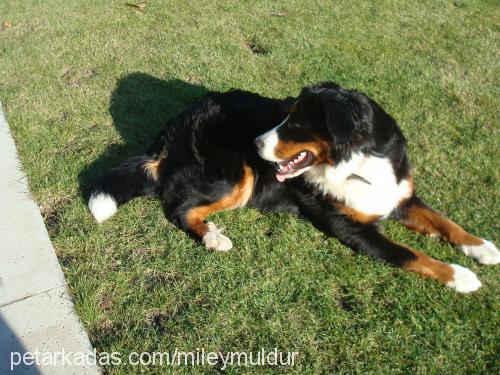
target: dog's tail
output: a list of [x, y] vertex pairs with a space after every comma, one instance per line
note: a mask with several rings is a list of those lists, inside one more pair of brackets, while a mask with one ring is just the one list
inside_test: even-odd
[[95, 179], [91, 187], [88, 202], [88, 206], [90, 210], [97, 222], [101, 222], [112, 216], [117, 211], [117, 207], [136, 197], [143, 196], [153, 196], [157, 194], [157, 190], [160, 184], [161, 173], [166, 157], [166, 150], [158, 153], [133, 157], [129, 159], [117, 167], [111, 169], [101, 176]]

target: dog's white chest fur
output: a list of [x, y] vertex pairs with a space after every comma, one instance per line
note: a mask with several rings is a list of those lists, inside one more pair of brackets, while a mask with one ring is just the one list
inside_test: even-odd
[[[315, 166], [304, 173], [306, 180], [318, 186], [325, 194], [329, 194], [349, 207], [368, 215], [379, 215], [385, 218], [397, 206], [401, 200], [410, 197], [412, 193], [412, 185], [406, 178], [397, 183], [393, 168], [388, 158], [384, 158], [356, 153], [350, 159], [335, 166], [325, 165]], [[367, 180], [370, 184], [348, 177], [352, 174], [356, 174]]]

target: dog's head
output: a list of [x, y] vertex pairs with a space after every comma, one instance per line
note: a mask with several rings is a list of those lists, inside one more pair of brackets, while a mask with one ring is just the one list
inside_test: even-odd
[[367, 97], [357, 92], [344, 89], [334, 84], [323, 84], [304, 88], [299, 97], [289, 110], [289, 114], [282, 123], [269, 131], [256, 138], [255, 142], [260, 156], [265, 159], [276, 163], [277, 169], [276, 176], [280, 182], [297, 176], [316, 165], [324, 163], [335, 164], [340, 155], [365, 148], [372, 143], [373, 119], [373, 111], [371, 103]]

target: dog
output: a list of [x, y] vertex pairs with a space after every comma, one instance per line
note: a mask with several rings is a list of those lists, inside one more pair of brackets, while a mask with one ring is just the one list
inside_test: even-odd
[[172, 119], [149, 150], [142, 155], [130, 159], [96, 179], [89, 190], [88, 208], [99, 223], [116, 213], [118, 206], [138, 196], [155, 196], [161, 199], [168, 220], [200, 241], [209, 249], [226, 251], [232, 248], [232, 243], [215, 224], [206, 220], [212, 213], [243, 207], [251, 207], [264, 211], [283, 211], [302, 216], [327, 235], [334, 237], [357, 252], [436, 280], [462, 293], [474, 292], [482, 285], [473, 271], [455, 264], [447, 264], [388, 239], [378, 230], [377, 222], [384, 219], [392, 219], [417, 232], [441, 238], [455, 245], [465, 254], [484, 264], [500, 263], [500, 253], [492, 243], [469, 233], [429, 207], [416, 195], [404, 137], [395, 120], [372, 99], [358, 91], [345, 89], [334, 83], [324, 82], [304, 88], [297, 98], [274, 99], [239, 90], [222, 93], [210, 92], [199, 101]]

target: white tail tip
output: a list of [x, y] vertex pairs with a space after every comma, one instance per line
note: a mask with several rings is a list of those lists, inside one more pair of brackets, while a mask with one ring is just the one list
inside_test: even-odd
[[89, 209], [97, 222], [100, 223], [107, 219], [116, 213], [117, 209], [117, 203], [112, 196], [106, 193], [99, 192], [101, 193], [93, 193], [90, 197], [88, 204]]

